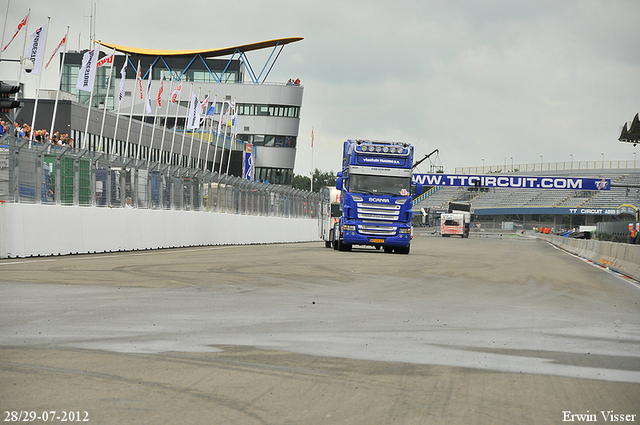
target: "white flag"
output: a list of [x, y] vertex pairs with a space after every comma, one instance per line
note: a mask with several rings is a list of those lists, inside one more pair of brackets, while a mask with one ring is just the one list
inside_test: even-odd
[[[228, 121], [230, 114], [231, 103], [227, 101], [222, 102], [222, 107], [220, 113], [220, 117], [218, 125], [218, 134], [220, 134], [222, 130], [222, 126], [223, 122], [226, 125]], [[229, 105], [226, 110], [226, 112], [224, 107], [225, 103], [228, 103]]]
[[182, 88], [182, 83], [172, 92], [171, 97], [171, 103], [174, 104], [175, 104], [177, 100]]
[[189, 108], [189, 114], [188, 118], [187, 129], [191, 130], [199, 128], [200, 119], [201, 111], [200, 104], [195, 93], [192, 93], [192, 97]]
[[113, 52], [111, 55], [107, 56], [104, 57], [97, 62], [97, 67], [100, 67], [113, 64], [114, 56]]
[[238, 132], [237, 125], [237, 109], [234, 108], [234, 113], [232, 117], [231, 122], [232, 129], [235, 135], [237, 136]]
[[76, 87], [79, 90], [87, 91], [91, 92], [93, 89], [93, 84], [95, 76], [96, 70], [96, 66], [99, 54], [99, 45], [93, 50], [87, 51], [83, 56], [82, 64], [79, 70], [78, 78], [77, 82]]
[[25, 52], [25, 57], [30, 59], [34, 65], [31, 74], [36, 75], [40, 75], [42, 68], [44, 56], [44, 48], [46, 37], [48, 24], [45, 24], [30, 34], [30, 44]]
[[121, 104], [124, 94], [124, 88], [126, 76], [127, 68], [128, 56], [125, 56], [125, 60], [121, 69], [120, 73], [121, 77], [119, 91], [119, 104]]
[[149, 76], [147, 85], [146, 102], [146, 106], [145, 104], [146, 112], [147, 114], [151, 114], [152, 110], [151, 105], [151, 90], [152, 72], [152, 68], [150, 65], [149, 72], [148, 70]]

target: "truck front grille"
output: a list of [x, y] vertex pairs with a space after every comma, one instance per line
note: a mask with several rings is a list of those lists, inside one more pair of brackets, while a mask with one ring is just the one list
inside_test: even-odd
[[397, 227], [393, 226], [388, 226], [377, 224], [368, 223], [364, 223], [357, 226], [359, 235], [360, 234], [374, 236], [395, 236], [397, 233]]
[[392, 205], [365, 203], [356, 203], [357, 211], [357, 217], [361, 219], [374, 220], [396, 221], [399, 219], [400, 205], [393, 204]]

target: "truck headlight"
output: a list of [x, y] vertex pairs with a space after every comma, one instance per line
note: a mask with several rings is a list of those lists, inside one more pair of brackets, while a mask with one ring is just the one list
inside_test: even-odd
[[343, 225], [343, 230], [346, 231], [354, 231], [356, 230], [356, 226], [354, 225]]
[[411, 233], [411, 229], [409, 228], [400, 228], [399, 231], [400, 234], [409, 234]]

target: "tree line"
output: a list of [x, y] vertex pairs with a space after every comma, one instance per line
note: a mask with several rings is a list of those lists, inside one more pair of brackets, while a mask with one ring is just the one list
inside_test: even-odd
[[[312, 174], [313, 182], [313, 192], [319, 192], [320, 187], [326, 186], [335, 187], [336, 181], [336, 176], [333, 171], [327, 172], [323, 172], [316, 168]], [[301, 190], [311, 191], [311, 178], [308, 176], [293, 174], [292, 184], [293, 188]]]

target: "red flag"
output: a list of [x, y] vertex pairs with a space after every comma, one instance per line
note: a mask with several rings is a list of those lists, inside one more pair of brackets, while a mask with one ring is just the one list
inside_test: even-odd
[[139, 81], [140, 91], [140, 96], [141, 100], [144, 100], [143, 94], [142, 79], [141, 74], [141, 70], [140, 63], [138, 64], [137, 77]]
[[17, 28], [14, 34], [10, 40], [9, 41], [7, 45], [3, 47], [2, 51], [4, 52], [8, 47], [17, 35], [22, 28], [27, 24], [27, 20], [29, 15], [22, 19]]
[[171, 96], [171, 102], [172, 104], [176, 103], [179, 94], [180, 94], [182, 86], [182, 84], [180, 84], [173, 92]]
[[161, 96], [163, 92], [163, 80], [161, 80], [161, 84], [159, 89], [158, 98], [157, 96], [158, 107], [161, 107]]
[[[53, 52], [49, 60], [45, 66], [45, 70], [47, 68], [57, 52], [58, 52], [59, 48], [64, 44], [66, 44], [66, 38], [67, 36], [65, 35], [60, 42]], [[100, 66], [99, 64], [98, 62], [98, 66]]]
[[314, 131], [312, 127], [311, 142], [311, 147], [313, 147], [314, 141]]

